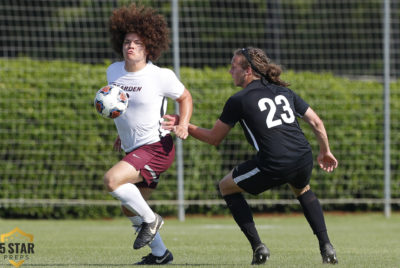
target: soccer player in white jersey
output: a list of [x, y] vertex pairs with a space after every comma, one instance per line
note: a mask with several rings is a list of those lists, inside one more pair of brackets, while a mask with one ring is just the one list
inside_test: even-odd
[[135, 250], [150, 245], [151, 253], [135, 264], [142, 265], [171, 263], [174, 257], [164, 244], [158, 231], [163, 223], [162, 217], [152, 211], [146, 201], [156, 187], [161, 173], [167, 170], [173, 162], [175, 150], [172, 138], [168, 131], [162, 129], [161, 122], [167, 108], [167, 97], [179, 103], [179, 109], [181, 120], [174, 130], [177, 137], [185, 140], [188, 135], [188, 125], [192, 112], [192, 96], [171, 70], [154, 65], [153, 61], [157, 60], [163, 51], [168, 48], [169, 38], [169, 31], [165, 19], [152, 8], [132, 5], [115, 9], [109, 20], [112, 47], [123, 60], [110, 65], [107, 70], [107, 83], [119, 86], [128, 94], [129, 106], [125, 113], [114, 120], [118, 133], [114, 146], [116, 150], [124, 150], [126, 154], [124, 158], [107, 171], [104, 177], [104, 183], [111, 195], [121, 201], [123, 212], [132, 222], [138, 233], [133, 246]]
[[[244, 88], [228, 99], [219, 118], [215, 123], [212, 129], [205, 129], [189, 123], [189, 134], [195, 138], [216, 146], [227, 136], [232, 127], [239, 122], [248, 141], [257, 152], [253, 158], [238, 165], [219, 182], [219, 190], [232, 214], [234, 219], [249, 241], [253, 251], [253, 258], [251, 264], [264, 264], [270, 256], [269, 249], [262, 243], [255, 226], [251, 210], [242, 194], [244, 192], [257, 195], [267, 190], [284, 184], [288, 184], [299, 201], [302, 207], [307, 220], [318, 240], [323, 263], [335, 264], [338, 262], [335, 251], [329, 239], [322, 209], [317, 197], [311, 190], [309, 182], [313, 166], [313, 160], [311, 148], [298, 123], [296, 116], [301, 118], [310, 125], [316, 136], [320, 149], [317, 159], [319, 166], [327, 172], [331, 172], [337, 167], [338, 162], [330, 150], [327, 134], [323, 122], [307, 103], [294, 92], [287, 88], [288, 84], [280, 79], [281, 69], [278, 65], [272, 64], [262, 49], [256, 48], [245, 48], [236, 50], [232, 59], [230, 73], [236, 86]], [[166, 115], [165, 118], [170, 120], [162, 124], [167, 129], [173, 129], [175, 123], [179, 122], [179, 116]]]

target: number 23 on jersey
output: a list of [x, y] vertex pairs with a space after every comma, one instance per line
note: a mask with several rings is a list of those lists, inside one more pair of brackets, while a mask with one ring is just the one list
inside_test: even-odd
[[[290, 106], [290, 104], [286, 97], [282, 95], [277, 95], [273, 100], [269, 98], [263, 98], [258, 101], [258, 105], [261, 111], [265, 111], [269, 108], [269, 109], [266, 120], [267, 127], [270, 128], [280, 125], [284, 122], [288, 124], [290, 124], [294, 122], [295, 121], [295, 117], [293, 111]], [[282, 106], [283, 113], [279, 114], [279, 115], [281, 119], [276, 119], [274, 120], [275, 115], [277, 111], [277, 106]]]

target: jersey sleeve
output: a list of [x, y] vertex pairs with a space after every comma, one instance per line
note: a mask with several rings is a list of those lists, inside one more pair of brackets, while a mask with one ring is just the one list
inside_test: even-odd
[[164, 68], [166, 69], [162, 69], [161, 74], [163, 92], [162, 92], [164, 96], [168, 97], [174, 100], [180, 97], [183, 93], [185, 88], [181, 81], [180, 81], [172, 70], [168, 69]]
[[298, 115], [298, 116], [302, 117], [305, 113], [309, 107], [309, 104], [305, 102], [302, 98], [292, 91], [292, 92], [294, 96], [294, 105], [295, 111]]
[[106, 71], [107, 84], [110, 84], [115, 81], [118, 77], [118, 75], [121, 75], [119, 71], [121, 69], [121, 65], [123, 65], [123, 63], [121, 62], [115, 62], [108, 66], [108, 67]]
[[241, 105], [240, 101], [236, 98], [232, 97], [230, 97], [225, 104], [222, 112], [219, 118], [223, 123], [227, 124], [232, 127], [240, 120], [241, 109]]
[[112, 74], [113, 70], [112, 72], [112, 66], [110, 65], [107, 69], [106, 74], [107, 84], [111, 84], [109, 83], [113, 82]]

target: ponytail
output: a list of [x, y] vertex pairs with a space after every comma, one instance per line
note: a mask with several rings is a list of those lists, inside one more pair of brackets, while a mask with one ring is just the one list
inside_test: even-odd
[[255, 72], [255, 75], [265, 79], [270, 83], [286, 87], [290, 84], [280, 79], [280, 74], [281, 76], [282, 71], [281, 67], [271, 62], [263, 50], [256, 48], [248, 47], [250, 48], [245, 48], [239, 49], [235, 51], [235, 55], [243, 55], [247, 61], [243, 61], [242, 68], [246, 69], [249, 65]]

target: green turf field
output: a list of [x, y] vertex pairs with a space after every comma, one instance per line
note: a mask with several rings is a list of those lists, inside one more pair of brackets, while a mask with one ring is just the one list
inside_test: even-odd
[[[149, 247], [135, 251], [131, 248], [134, 238], [128, 219], [121, 218], [112, 220], [12, 220], [0, 220], [0, 234], [8, 233], [16, 227], [34, 236], [34, 252], [20, 267], [128, 267], [149, 253]], [[164, 242], [174, 255], [173, 267], [250, 267], [251, 253], [249, 244], [230, 216], [213, 218], [207, 217], [187, 217], [184, 223], [172, 218], [167, 218], [161, 232]], [[388, 220], [381, 214], [327, 214], [326, 219], [331, 240], [336, 248], [339, 261], [338, 267], [371, 267], [400, 268], [400, 214], [395, 214]], [[322, 265], [317, 242], [303, 216], [298, 214], [293, 216], [288, 215], [284, 216], [277, 215], [257, 216], [255, 219], [260, 235], [271, 251], [271, 258], [264, 267], [327, 267]], [[13, 267], [6, 258], [6, 254], [0, 254], [0, 267]]]

